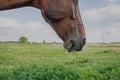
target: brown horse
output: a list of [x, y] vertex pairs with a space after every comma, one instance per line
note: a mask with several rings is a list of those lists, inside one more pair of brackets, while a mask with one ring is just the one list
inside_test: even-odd
[[78, 51], [82, 50], [82, 49], [86, 42], [86, 38], [85, 31], [81, 18], [78, 5], [78, 0], [0, 0], [0, 10], [5, 10], [17, 8], [24, 7], [28, 6], [33, 7], [40, 9], [43, 16], [47, 23], [48, 22], [56, 32], [61, 39], [62, 39], [64, 43], [64, 47], [70, 52], [73, 50]]

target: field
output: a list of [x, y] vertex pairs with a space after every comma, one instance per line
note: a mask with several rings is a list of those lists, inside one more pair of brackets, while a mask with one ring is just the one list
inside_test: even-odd
[[61, 44], [41, 44], [43, 43], [37, 44], [28, 44], [8, 43], [0, 43], [0, 80], [120, 80], [120, 44], [110, 45], [112, 44], [94, 45], [91, 46], [89, 45], [85, 47], [84, 47], [83, 51], [79, 52], [75, 52], [69, 53], [63, 48]]

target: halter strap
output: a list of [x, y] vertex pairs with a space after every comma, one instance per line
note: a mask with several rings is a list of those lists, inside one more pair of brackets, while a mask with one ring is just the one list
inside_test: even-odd
[[73, 19], [77, 18], [76, 17], [76, 12], [75, 14], [76, 11], [75, 6], [76, 5], [72, 4], [72, 9]]
[[75, 3], [71, 3], [72, 7], [72, 13], [73, 17], [72, 15], [73, 19], [76, 19], [77, 15], [77, 5], [76, 7], [77, 1], [73, 2]]

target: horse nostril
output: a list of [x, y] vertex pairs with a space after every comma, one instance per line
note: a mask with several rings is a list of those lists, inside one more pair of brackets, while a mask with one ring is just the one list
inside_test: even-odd
[[83, 45], [87, 44], [86, 43], [86, 38], [84, 38], [83, 41]]

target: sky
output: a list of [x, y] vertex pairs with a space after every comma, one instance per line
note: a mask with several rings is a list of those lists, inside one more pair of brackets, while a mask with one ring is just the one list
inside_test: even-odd
[[[87, 43], [96, 42], [116, 42], [120, 41], [120, 0], [79, 0], [79, 4], [82, 20], [84, 24], [86, 32]], [[62, 42], [62, 40], [57, 36], [55, 31], [45, 22], [41, 15], [41, 14], [40, 10], [34, 8], [28, 7], [24, 7], [26, 8], [13, 9], [15, 10], [0, 11], [0, 41], [16, 41], [22, 36], [26, 36], [30, 42], [41, 42], [45, 40], [45, 41], [50, 42]]]

